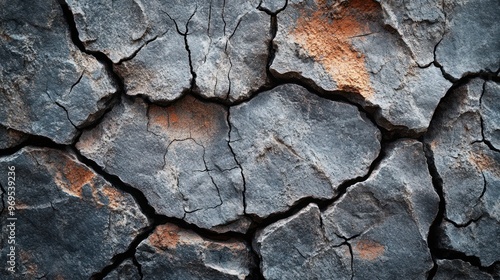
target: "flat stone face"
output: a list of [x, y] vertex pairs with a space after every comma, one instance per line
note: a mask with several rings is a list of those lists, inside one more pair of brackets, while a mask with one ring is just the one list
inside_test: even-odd
[[499, 113], [495, 110], [491, 110], [491, 100], [487, 100], [484, 108], [482, 99], [486, 94], [484, 81], [480, 79], [475, 79], [456, 89], [443, 102], [430, 127], [426, 141], [432, 151], [436, 168], [442, 180], [443, 193], [446, 204], [445, 216], [441, 226], [441, 235], [440, 246], [470, 255], [479, 257], [482, 265], [488, 266], [500, 259], [500, 250], [496, 241], [500, 233], [500, 215], [498, 211], [500, 192], [500, 154], [488, 146], [483, 138], [482, 127], [486, 128], [485, 123], [497, 123], [497, 119], [493, 120], [489, 118]]
[[230, 108], [229, 120], [231, 127], [230, 144], [242, 169], [246, 185], [246, 213], [266, 217], [274, 213], [286, 211], [299, 200], [306, 197], [325, 199], [332, 198], [337, 192], [338, 186], [348, 180], [364, 176], [367, 172], [370, 165], [377, 156], [380, 148], [380, 131], [354, 106], [321, 98], [296, 85], [278, 86], [271, 91], [262, 93], [248, 102]]
[[494, 278], [489, 274], [481, 271], [476, 267], [473, 266], [468, 263], [461, 260], [437, 260], [438, 269], [436, 274], [433, 279], [438, 280], [447, 280], [449, 279], [466, 280], [472, 279], [477, 280], [493, 280]]
[[500, 6], [497, 1], [493, 0], [465, 1], [455, 1], [445, 0], [446, 26], [446, 32], [436, 49], [436, 61], [442, 66], [444, 71], [456, 79], [458, 79], [470, 73], [477, 73], [483, 71], [497, 72], [500, 68], [500, 42], [498, 39], [500, 36], [500, 25], [491, 23], [498, 21], [498, 14], [500, 14]]
[[0, 126], [0, 149], [5, 149], [14, 147], [20, 144], [25, 140], [27, 139], [27, 135], [21, 132], [11, 129], [5, 127], [1, 125]]
[[[15, 221], [16, 271], [15, 278], [3, 268], [0, 272], [1, 279], [35, 279], [44, 277], [48, 279], [87, 279], [105, 266], [110, 264], [112, 257], [127, 250], [130, 243], [148, 223], [131, 196], [120, 191], [113, 187], [100, 176], [78, 161], [73, 154], [51, 149], [27, 147], [10, 156], [0, 158], [0, 169], [6, 171], [11, 166], [15, 166], [15, 197], [16, 209], [14, 213]], [[1, 212], [2, 230], [11, 224], [8, 208]], [[9, 248], [7, 235], [3, 235], [1, 250], [2, 260], [7, 256]], [[7, 194], [12, 191], [8, 189], [9, 184], [6, 176], [2, 176], [0, 182]], [[2, 197], [4, 205], [7, 205], [7, 196], [3, 192]]]
[[500, 84], [491, 81], [485, 83], [484, 88], [483, 94], [481, 100], [481, 114], [483, 121], [483, 131], [485, 140], [490, 142], [495, 149], [500, 150], [500, 102], [497, 101], [500, 100]]
[[246, 279], [254, 265], [249, 247], [244, 243], [233, 239], [225, 241], [214, 241], [206, 239], [189, 230], [184, 230], [172, 224], [165, 224], [157, 227], [153, 233], [137, 247], [136, 257], [139, 264], [140, 264], [142, 273], [145, 279], [218, 279]]
[[[158, 213], [165, 215], [184, 219], [188, 222], [209, 229], [235, 222], [243, 213], [243, 181], [240, 170], [228, 144], [229, 128], [227, 121], [227, 110], [222, 106], [211, 103], [204, 103], [192, 97], [188, 96], [173, 105], [166, 107], [145, 104], [141, 101], [132, 102], [125, 99], [107, 115], [101, 124], [94, 129], [83, 133], [77, 146], [83, 155], [95, 161], [109, 173], [117, 175], [126, 183], [142, 191]], [[249, 226], [244, 223], [236, 223], [236, 228], [226, 228], [226, 230], [244, 230], [238, 226]]]
[[134, 95], [145, 95], [156, 101], [165, 102], [179, 98], [183, 90], [189, 89], [194, 81], [201, 95], [207, 98], [215, 98], [232, 102], [246, 98], [266, 83], [266, 67], [268, 59], [268, 47], [271, 39], [270, 28], [270, 17], [263, 11], [257, 9], [261, 1], [168, 1], [164, 3], [157, 1], [122, 1], [118, 3], [103, 1], [78, 1], [68, 0], [67, 2], [74, 15], [80, 38], [89, 50], [104, 52], [117, 64], [116, 71], [124, 77], [127, 94]]
[[70, 144], [78, 132], [77, 128], [88, 125], [103, 113], [107, 106], [107, 102], [116, 89], [105, 67], [93, 57], [80, 52], [71, 39], [60, 5], [55, 1], [32, 1], [28, 3], [0, 1], [0, 61], [2, 61], [0, 70], [0, 125], [26, 133], [47, 137], [57, 143]]
[[413, 140], [402, 140], [394, 143], [389, 146], [386, 156], [368, 179], [349, 188], [346, 194], [322, 213], [323, 224], [327, 237], [332, 238], [339, 236], [348, 239], [351, 245], [353, 254], [353, 271], [354, 279], [389, 279], [395, 275], [404, 279], [426, 279], [426, 274], [433, 266], [432, 260], [427, 243], [429, 228], [438, 211], [439, 199], [433, 188], [431, 178], [428, 172], [422, 144]]
[[261, 270], [265, 279], [351, 279], [351, 256], [348, 245], [341, 243], [345, 240], [338, 237], [325, 236], [321, 223], [321, 214], [317, 204], [310, 204], [295, 215], [275, 223], [258, 232], [253, 245], [261, 257]]
[[[439, 69], [432, 65], [421, 68], [418, 63], [427, 64], [433, 61], [434, 43], [439, 41], [443, 33], [444, 17], [441, 4], [437, 4], [433, 1], [414, 1], [410, 4], [399, 4], [394, 1], [384, 1], [380, 4], [374, 1], [357, 0], [353, 1], [339, 1], [308, 0], [304, 1], [289, 1], [285, 10], [278, 14], [278, 31], [274, 41], [276, 53], [269, 70], [278, 77], [299, 79], [327, 91], [341, 91], [350, 98], [361, 99], [364, 106], [378, 108], [377, 121], [387, 129], [402, 128], [419, 133], [424, 132], [428, 126], [435, 108], [451, 84], [442, 75]], [[396, 29], [396, 33], [385, 25]]]

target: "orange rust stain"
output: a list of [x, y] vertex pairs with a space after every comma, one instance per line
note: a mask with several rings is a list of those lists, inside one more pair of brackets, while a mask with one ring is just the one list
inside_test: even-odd
[[106, 185], [101, 189], [101, 193], [105, 195], [108, 199], [108, 206], [111, 208], [115, 209], [119, 208], [121, 202], [123, 198], [123, 196], [118, 190], [111, 186], [107, 185]]
[[180, 228], [174, 225], [168, 224], [164, 224], [166, 225], [161, 225], [157, 227], [150, 237], [148, 238], [151, 245], [157, 248], [163, 249], [172, 248], [176, 248], [180, 238], [179, 234]]
[[365, 65], [365, 55], [354, 49], [351, 38], [370, 33], [370, 23], [379, 24], [381, 17], [381, 9], [379, 4], [371, 0], [359, 0], [347, 1], [341, 4], [327, 4], [328, 0], [316, 0], [317, 10], [304, 12], [296, 24], [297, 28], [292, 33], [295, 40], [314, 60], [320, 62], [336, 83], [340, 90], [357, 92], [366, 98], [371, 97], [374, 92], [371, 86], [370, 77]]
[[500, 163], [498, 162], [494, 159], [487, 155], [483, 153], [471, 153], [469, 156], [469, 161], [475, 164], [481, 171], [486, 170], [500, 176]]
[[64, 188], [64, 190], [73, 195], [80, 197], [82, 197], [82, 189], [84, 185], [88, 184], [93, 187], [93, 181], [96, 175], [92, 171], [85, 167], [71, 160], [66, 160], [63, 165], [62, 176], [62, 184], [59, 185]]
[[361, 259], [367, 260], [371, 261], [379, 257], [383, 254], [385, 250], [384, 246], [376, 242], [368, 240], [361, 240], [355, 245], [354, 249], [357, 253]]
[[218, 105], [211, 103], [205, 103], [200, 101], [193, 97], [188, 95], [177, 102], [166, 108], [164, 108], [152, 105], [149, 110], [149, 114], [150, 126], [158, 128], [165, 133], [172, 139], [181, 139], [190, 138], [206, 140], [211, 139], [222, 129], [221, 125], [225, 122], [225, 112], [223, 108]]

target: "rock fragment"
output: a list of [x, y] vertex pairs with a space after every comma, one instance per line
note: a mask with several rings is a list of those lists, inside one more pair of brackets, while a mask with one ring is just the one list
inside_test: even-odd
[[301, 199], [308, 197], [323, 199], [331, 199], [337, 192], [338, 186], [348, 180], [364, 176], [380, 150], [380, 132], [355, 106], [323, 99], [296, 85], [284, 85], [258, 95], [248, 102], [230, 108], [231, 140], [230, 144], [242, 169], [246, 185], [246, 213], [255, 215], [262, 218], [278, 212], [284, 212]]
[[104, 280], [127, 280], [142, 279], [137, 267], [136, 266], [130, 259], [127, 259], [115, 269], [104, 278]]
[[334, 236], [325, 236], [321, 223], [321, 214], [317, 205], [309, 204], [308, 206], [289, 218], [276, 222], [257, 233], [254, 243], [254, 247], [261, 257], [261, 270], [265, 279], [351, 279], [351, 256], [348, 245], [343, 243], [344, 239]]
[[422, 144], [413, 140], [401, 140], [390, 145], [385, 158], [366, 181], [354, 185], [348, 189], [345, 195], [322, 213], [322, 220], [327, 237], [332, 238], [339, 236], [347, 239], [351, 246], [353, 254], [353, 279], [390, 279], [396, 275], [401, 278], [426, 279], [426, 273], [434, 266], [427, 244], [427, 238], [430, 226], [438, 211], [439, 199], [433, 188], [423, 150]]
[[[5, 279], [37, 279], [44, 277], [48, 279], [87, 279], [111, 262], [112, 257], [127, 250], [130, 243], [147, 225], [147, 220], [131, 196], [116, 189], [101, 177], [77, 160], [73, 154], [52, 149], [27, 147], [10, 156], [0, 158], [0, 170], [6, 170], [10, 166], [15, 166], [15, 198], [16, 208], [14, 212], [15, 222], [15, 250], [17, 258], [15, 275], [11, 275], [5, 268], [0, 271], [0, 278]], [[1, 254], [4, 261], [10, 247], [7, 243], [6, 232], [2, 232]], [[1, 212], [2, 229], [6, 228], [10, 214], [8, 207]], [[10, 192], [7, 176], [2, 176], [0, 182], [6, 192]], [[5, 206], [8, 201], [5, 192], [2, 197]], [[8, 278], [13, 276], [18, 278]]]
[[[83, 133], [77, 146], [83, 155], [93, 160], [111, 174], [119, 176], [122, 181], [142, 191], [159, 214], [180, 218], [204, 228], [226, 231], [245, 231], [238, 226], [248, 226], [248, 223], [235, 223], [243, 214], [243, 181], [240, 169], [228, 145], [229, 127], [227, 121], [227, 109], [220, 105], [202, 102], [190, 96], [186, 97], [167, 107], [146, 104], [138, 99], [134, 101], [123, 99], [121, 104], [114, 108], [95, 129]], [[237, 227], [219, 227], [230, 223]]]
[[147, 240], [142, 242], [137, 248], [136, 257], [141, 267], [145, 279], [240, 279], [247, 279], [253, 266], [253, 260], [248, 247], [245, 243], [232, 239], [225, 241], [212, 241], [204, 238], [191, 231], [182, 229], [172, 224], [159, 225]]
[[438, 280], [456, 279], [457, 280], [467, 280], [471, 279], [478, 280], [493, 280], [494, 278], [489, 274], [481, 271], [477, 268], [468, 263], [461, 260], [437, 260], [438, 269], [436, 274], [433, 279]]
[[28, 135], [25, 134], [19, 131], [18, 131], [4, 127], [4, 126], [0, 125], [0, 149], [5, 149], [10, 148], [16, 146], [20, 144], [25, 140], [27, 139]]
[[57, 1], [32, 1], [28, 3], [0, 1], [0, 58], [1, 62], [0, 71], [0, 125], [29, 134], [45, 136], [58, 143], [69, 144], [76, 136], [79, 128], [89, 124], [102, 114], [116, 88], [105, 67], [93, 57], [79, 51], [73, 43], [60, 6]]
[[[383, 0], [381, 5], [375, 1], [354, 0], [346, 1], [306, 0], [308, 1], [289, 1], [286, 9], [278, 14], [278, 31], [274, 40], [276, 55], [269, 69], [276, 77], [299, 79], [327, 91], [336, 91], [362, 103], [366, 107], [379, 109], [377, 120], [379, 124], [388, 129], [404, 129], [417, 133], [425, 132], [428, 126], [435, 108], [451, 84], [443, 77], [439, 69], [432, 65], [422, 69], [417, 62], [428, 63], [433, 55], [433, 42], [438, 41], [442, 33], [444, 17], [440, 5], [430, 1], [418, 4], [402, 4]], [[406, 20], [393, 14], [396, 10], [409, 18]], [[386, 24], [393, 26], [400, 33], [394, 33]], [[426, 14], [418, 14], [422, 7]], [[422, 45], [421, 38], [427, 39]], [[401, 5], [405, 6], [403, 10], [399, 10]]]
[[285, 8], [287, 4], [287, 0], [262, 0], [259, 7], [273, 14], [275, 14], [281, 11]]
[[497, 72], [500, 68], [500, 32], [500, 25], [491, 23], [498, 22], [498, 14], [500, 14], [500, 6], [498, 2], [494, 0], [464, 1], [452, 1], [448, 0], [444, 1], [446, 17], [446, 32], [441, 42], [437, 45], [436, 52], [436, 60], [443, 68], [444, 72], [450, 75], [455, 79], [459, 79], [470, 73], [477, 73], [483, 71]]
[[481, 98], [481, 115], [483, 123], [483, 128], [484, 140], [489, 142], [495, 149], [500, 150], [500, 102], [497, 101], [500, 100], [500, 84], [493, 82], [489, 81], [485, 83], [482, 97]]
[[183, 91], [191, 88], [193, 82], [202, 96], [221, 100], [236, 101], [246, 98], [266, 83], [266, 67], [268, 60], [268, 46], [271, 39], [269, 15], [258, 9], [260, 1], [186, 1], [149, 1], [145, 2], [133, 1], [123, 1], [118, 4], [104, 1], [81, 1], [67, 0], [68, 4], [75, 17], [81, 40], [89, 50], [104, 52], [117, 64], [116, 70], [124, 77], [127, 93], [131, 95], [146, 95], [155, 101], [164, 102], [172, 101], [180, 97]]
[[497, 111], [491, 107], [482, 107], [482, 101], [484, 81], [480, 79], [475, 79], [456, 89], [442, 101], [430, 127], [425, 141], [432, 151], [436, 168], [442, 180], [443, 193], [446, 204], [444, 220], [441, 225], [440, 246], [446, 249], [462, 252], [469, 256], [478, 256], [482, 265], [488, 266], [500, 259], [500, 250], [496, 241], [500, 235], [500, 214], [498, 210], [500, 194], [500, 154], [496, 151], [490, 149], [483, 139], [482, 126], [482, 121], [496, 123], [497, 119], [488, 119], [492, 116], [498, 115]]

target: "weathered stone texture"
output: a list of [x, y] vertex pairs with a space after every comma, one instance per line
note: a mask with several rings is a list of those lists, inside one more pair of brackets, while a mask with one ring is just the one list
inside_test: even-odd
[[461, 260], [437, 260], [438, 269], [436, 274], [433, 279], [438, 280], [446, 280], [450, 279], [463, 280], [492, 280], [494, 279], [490, 274], [480, 271], [479, 268], [473, 266], [468, 263]]
[[79, 51], [73, 43], [60, 6], [55, 0], [22, 2], [0, 1], [0, 71], [0, 125], [26, 133], [45, 136], [58, 143], [70, 144], [76, 136], [79, 128], [88, 125], [103, 113], [111, 96], [116, 90], [114, 83], [104, 66], [93, 57]]
[[246, 103], [230, 108], [231, 140], [230, 144], [242, 169], [246, 185], [246, 213], [266, 217], [274, 213], [286, 211], [302, 198], [311, 197], [322, 199], [329, 199], [335, 197], [339, 185], [351, 179], [364, 176], [368, 171], [369, 167], [378, 154], [380, 147], [380, 131], [354, 106], [321, 98], [296, 85], [278, 86], [271, 91], [262, 93]]
[[0, 149], [5, 149], [14, 147], [20, 144], [25, 140], [27, 139], [27, 135], [19, 131], [18, 131], [4, 127], [4, 126], [0, 125]]
[[[116, 189], [100, 176], [78, 161], [73, 154], [52, 149], [27, 147], [11, 156], [0, 158], [0, 170], [7, 170], [8, 166], [15, 166], [15, 195], [16, 209], [14, 214], [15, 220], [17, 262], [15, 274], [11, 274], [4, 269], [0, 270], [0, 279], [38, 279], [44, 276], [48, 279], [87, 279], [111, 262], [112, 257], [125, 251], [131, 242], [147, 224], [147, 220], [131, 196]], [[9, 246], [5, 235], [3, 235], [1, 250], [2, 260], [7, 256]], [[11, 221], [7, 220], [9, 213], [5, 208], [0, 214], [3, 230]], [[2, 176], [0, 182], [6, 192], [9, 185], [7, 177]], [[3, 193], [2, 198], [4, 205], [7, 205], [7, 195]]]
[[440, 245], [444, 248], [462, 252], [466, 254], [479, 257], [483, 265], [488, 266], [500, 259], [500, 250], [496, 241], [500, 235], [500, 214], [498, 210], [500, 194], [500, 154], [484, 143], [482, 127], [484, 123], [499, 122], [488, 118], [499, 114], [486, 105], [486, 111], [482, 105], [482, 99], [486, 94], [484, 81], [480, 79], [475, 79], [456, 89], [444, 99], [431, 125], [426, 141], [432, 151], [437, 171], [442, 180], [443, 193], [446, 204], [445, 216], [441, 226], [441, 241]]
[[141, 267], [145, 279], [176, 279], [180, 280], [199, 279], [246, 279], [250, 272], [253, 266], [253, 259], [250, 253], [250, 249], [245, 243], [236, 240], [218, 241], [212, 241], [204, 238], [191, 231], [182, 229], [172, 224], [159, 225], [152, 234], [137, 247], [136, 257]]

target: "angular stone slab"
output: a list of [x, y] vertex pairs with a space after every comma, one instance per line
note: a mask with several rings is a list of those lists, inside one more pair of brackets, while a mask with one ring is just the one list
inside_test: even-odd
[[347, 244], [342, 244], [344, 240], [335, 236], [325, 236], [321, 221], [321, 214], [317, 204], [309, 204], [308, 206], [289, 218], [274, 223], [258, 232], [254, 241], [254, 247], [261, 257], [261, 270], [265, 279], [351, 279], [351, 255]]
[[426, 274], [434, 265], [426, 242], [430, 226], [438, 212], [439, 197], [434, 190], [421, 143], [413, 140], [401, 140], [389, 145], [386, 156], [366, 181], [354, 185], [348, 189], [345, 195], [322, 213], [322, 219], [327, 237], [334, 238], [338, 236], [348, 239], [351, 245], [353, 254], [353, 279], [426, 279]]
[[228, 144], [229, 128], [227, 121], [227, 109], [222, 106], [211, 103], [204, 103], [190, 96], [187, 96], [169, 107], [162, 107], [146, 104], [139, 99], [132, 101], [125, 99], [109, 113], [95, 129], [84, 132], [76, 146], [83, 155], [96, 162], [107, 172], [119, 176], [122, 181], [142, 191], [159, 214], [181, 218], [200, 227], [216, 230], [231, 230], [231, 227], [219, 227], [231, 223], [235, 231], [245, 231], [240, 226], [248, 226], [248, 223], [235, 223], [243, 214], [243, 180], [240, 170]]
[[25, 140], [26, 140], [28, 136], [22, 132], [7, 128], [1, 125], [0, 126], [0, 149], [5, 149], [10, 148], [16, 146], [20, 144]]
[[37, 0], [26, 3], [22, 1], [1, 1], [0, 6], [0, 59], [2, 63], [0, 67], [0, 125], [30, 134], [45, 136], [57, 143], [70, 144], [78, 132], [77, 128], [88, 125], [103, 113], [111, 96], [116, 90], [114, 83], [104, 66], [93, 57], [80, 52], [71, 40], [70, 33], [61, 8], [56, 0], [44, 1]]
[[443, 68], [446, 73], [457, 79], [461, 78], [470, 73], [477, 73], [483, 71], [497, 72], [500, 68], [500, 31], [500, 27], [497, 23], [500, 12], [500, 6], [497, 1], [493, 0], [463, 1], [453, 1], [445, 0], [446, 26], [446, 31], [442, 40], [436, 48], [436, 60]]
[[255, 215], [262, 218], [278, 212], [284, 212], [302, 198], [311, 197], [322, 199], [332, 198], [337, 192], [337, 187], [346, 181], [365, 175], [380, 149], [380, 132], [355, 106], [323, 99], [296, 85], [286, 85], [277, 87], [269, 92], [263, 92], [246, 103], [230, 108], [231, 140], [230, 144], [242, 168], [246, 186], [246, 213]]
[[472, 280], [470, 279], [479, 280], [491, 280], [495, 279], [489, 274], [481, 271], [477, 268], [468, 263], [461, 260], [437, 260], [438, 269], [436, 274], [433, 279], [438, 280], [446, 280], [450, 279], [463, 280]]
[[[73, 154], [51, 149], [26, 147], [11, 156], [0, 158], [0, 170], [7, 171], [9, 166], [15, 166], [15, 215], [10, 217], [7, 207], [1, 214], [2, 229], [6, 229], [7, 224], [12, 223], [6, 218], [15, 217], [15, 233], [16, 271], [14, 275], [8, 273], [6, 269], [0, 270], [0, 279], [38, 279], [44, 276], [48, 279], [87, 279], [111, 262], [112, 257], [127, 250], [128, 246], [148, 223], [131, 196], [118, 190], [86, 166], [79, 162]], [[5, 264], [9, 246], [6, 232], [2, 231], [1, 261]], [[0, 181], [5, 191], [10, 193], [7, 176], [1, 176]], [[2, 199], [7, 206], [7, 195], [3, 192]]]
[[[348, 97], [359, 101], [365, 107], [374, 107], [379, 109], [376, 117], [379, 124], [388, 129], [405, 129], [418, 133], [425, 132], [438, 103], [451, 85], [442, 75], [439, 69], [432, 65], [421, 69], [417, 62], [428, 63], [433, 54], [432, 44], [440, 39], [444, 17], [440, 5], [430, 1], [404, 5], [404, 9], [394, 2], [383, 1], [381, 6], [378, 2], [365, 0], [343, 1], [307, 0], [305, 1], [289, 1], [285, 10], [278, 14], [278, 30], [274, 41], [276, 53], [269, 70], [277, 77], [299, 79], [327, 91], [339, 91]], [[405, 17], [394, 16], [393, 9], [405, 15]], [[386, 27], [386, 24], [394, 27], [398, 33]], [[419, 14], [422, 8], [425, 14]]]
[[500, 215], [498, 211], [498, 203], [500, 196], [500, 154], [496, 151], [492, 150], [483, 142], [482, 121], [496, 123], [499, 119], [488, 119], [498, 113], [494, 110], [483, 111], [482, 102], [484, 80], [476, 79], [456, 89], [443, 100], [435, 116], [425, 139], [432, 151], [436, 168], [442, 180], [443, 193], [446, 204], [445, 218], [441, 225], [440, 246], [447, 249], [463, 252], [467, 255], [478, 256], [483, 266], [488, 266], [500, 259], [500, 250], [497, 240], [500, 233]]
[[250, 249], [245, 243], [232, 239], [225, 241], [214, 241], [206, 239], [189, 230], [185, 230], [171, 224], [159, 225], [150, 236], [138, 246], [136, 256], [145, 279], [184, 279], [188, 280], [193, 279], [246, 279], [254, 265]]
[[269, 15], [257, 9], [261, 1], [169, 1], [165, 2], [128, 0], [118, 3], [102, 1], [80, 1], [66, 0], [74, 15], [80, 38], [88, 50], [104, 52], [117, 64], [116, 71], [124, 77], [127, 95], [145, 95], [156, 101], [167, 102], [179, 98], [184, 90], [189, 89], [195, 77], [197, 89], [205, 98], [216, 98], [232, 102], [247, 98], [266, 83], [266, 67], [268, 59], [268, 47], [271, 39]]

